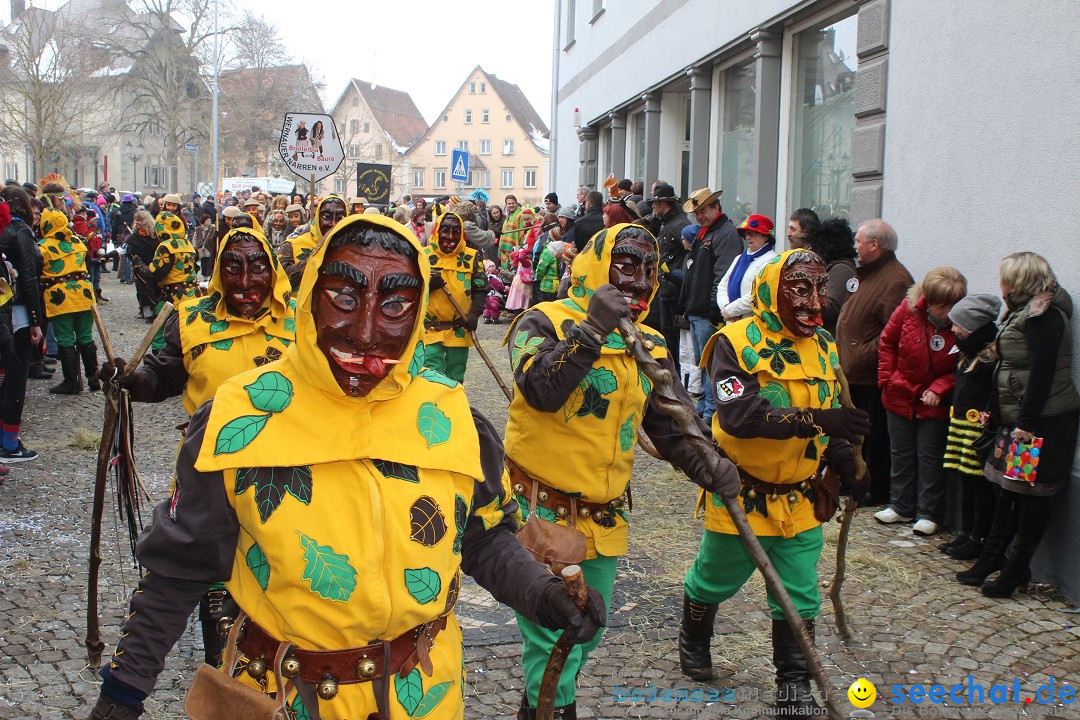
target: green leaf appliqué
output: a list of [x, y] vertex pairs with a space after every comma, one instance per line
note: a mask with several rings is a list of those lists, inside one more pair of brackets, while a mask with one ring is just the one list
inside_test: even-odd
[[409, 375], [414, 378], [417, 377], [423, 367], [425, 360], [424, 344], [421, 340], [416, 346], [408, 368]]
[[429, 448], [446, 442], [451, 438], [452, 424], [448, 416], [433, 402], [424, 402], [419, 409], [417, 419], [417, 428]]
[[759, 354], [751, 347], [748, 346], [743, 348], [741, 355], [744, 366], [747, 370], [752, 370], [756, 366], [760, 359]]
[[513, 346], [511, 352], [511, 357], [512, 367], [516, 370], [520, 368], [520, 364], [526, 359], [536, 353], [539, 349], [543, 341], [543, 337], [529, 337], [527, 331], [518, 331], [515, 335]]
[[312, 496], [312, 476], [309, 466], [297, 466], [293, 467], [257, 467], [239, 468], [236, 473], [235, 490], [236, 495], [242, 494], [248, 487], [255, 485], [255, 501], [261, 520], [264, 524], [285, 498], [286, 493], [305, 504], [309, 504]]
[[416, 466], [376, 459], [371, 460], [380, 473], [386, 477], [398, 479], [414, 483], [419, 483], [419, 478], [418, 469]]
[[279, 372], [271, 371], [262, 374], [251, 384], [244, 386], [252, 404], [256, 409], [266, 412], [274, 413], [283, 411], [291, 402], [293, 394], [293, 387], [291, 381]]
[[758, 296], [762, 303], [767, 307], [771, 306], [771, 290], [768, 284], [764, 282], [761, 282], [758, 287]]
[[[290, 704], [291, 709], [295, 716], [294, 720], [311, 720], [311, 716], [304, 704], [302, 699], [298, 693]], [[275, 257], [272, 253], [271, 257]]]
[[235, 418], [224, 425], [219, 432], [216, 439], [214, 454], [228, 454], [237, 452], [250, 444], [261, 431], [272, 414], [268, 413], [264, 415], [246, 415]]
[[265, 592], [268, 586], [270, 575], [270, 566], [267, 557], [259, 545], [255, 542], [245, 556], [246, 564], [253, 574], [262, 590]]
[[746, 336], [749, 343], [755, 346], [759, 344], [762, 338], [762, 334], [755, 321], [751, 321], [746, 328]]
[[600, 394], [605, 395], [614, 392], [618, 386], [616, 378], [613, 372], [607, 368], [599, 367], [593, 367], [587, 374], [585, 379], [589, 386], [596, 389]]
[[773, 313], [769, 311], [764, 311], [761, 316], [769, 330], [773, 332], [781, 332], [783, 328], [782, 324], [778, 317]]
[[398, 701], [411, 717], [423, 698], [422, 676], [419, 668], [414, 668], [405, 678], [395, 674], [394, 683], [395, 694]]
[[426, 368], [420, 371], [419, 376], [431, 382], [453, 388], [458, 386], [458, 383], [439, 372], [428, 368]]
[[234, 341], [233, 338], [223, 340], [215, 341], [210, 344], [213, 348], [224, 351], [228, 351], [231, 347]]
[[636, 428], [634, 422], [636, 416], [636, 412], [631, 414], [629, 418], [621, 425], [619, 432], [620, 449], [624, 452], [630, 451], [633, 448], [636, 435]]
[[333, 601], [346, 602], [355, 589], [357, 571], [348, 563], [348, 556], [336, 553], [330, 546], [318, 544], [314, 539], [297, 531], [304, 551], [305, 568], [301, 579], [308, 581], [311, 591], [326, 599]]
[[229, 324], [228, 320], [216, 320], [210, 324], [209, 330], [210, 334], [213, 334], [224, 331], [228, 328]]
[[449, 689], [454, 683], [454, 681], [445, 681], [430, 688], [414, 711], [409, 716], [419, 719], [425, 717], [431, 713], [447, 693]]
[[439, 574], [430, 568], [424, 567], [413, 569], [408, 568], [404, 570], [404, 577], [406, 588], [415, 601], [422, 604], [430, 603], [436, 600], [441, 590], [441, 580]]

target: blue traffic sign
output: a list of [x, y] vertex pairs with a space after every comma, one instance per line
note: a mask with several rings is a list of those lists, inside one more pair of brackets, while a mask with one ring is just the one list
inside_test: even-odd
[[452, 151], [451, 160], [451, 180], [457, 182], [467, 182], [469, 177], [469, 153], [464, 150], [456, 149]]

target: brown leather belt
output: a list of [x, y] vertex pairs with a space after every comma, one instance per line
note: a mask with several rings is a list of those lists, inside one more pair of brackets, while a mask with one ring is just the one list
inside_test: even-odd
[[432, 331], [441, 331], [453, 329], [455, 324], [451, 321], [441, 321], [437, 322], [424, 324], [425, 330]]
[[50, 288], [56, 285], [72, 281], [77, 281], [88, 280], [88, 274], [85, 272], [78, 272], [57, 276], [44, 278], [43, 282], [46, 288]]
[[[394, 674], [408, 675], [418, 664], [429, 677], [432, 670], [428, 654], [433, 646], [435, 636], [445, 628], [447, 621], [446, 615], [416, 627], [392, 640], [355, 648], [332, 651], [303, 650], [294, 646], [286, 656], [283, 665], [283, 675], [290, 668], [296, 668], [296, 676], [308, 684], [316, 685], [329, 677], [339, 684], [351, 684], [376, 681]], [[237, 635], [237, 646], [249, 660], [249, 673], [251, 662], [261, 659], [264, 668], [273, 663], [282, 641], [270, 635], [246, 616]]]
[[552, 511], [560, 518], [567, 518], [576, 511], [576, 516], [583, 519], [590, 517], [599, 524], [606, 526], [614, 522], [613, 515], [625, 506], [628, 510], [632, 510], [632, 496], [628, 486], [625, 494], [606, 502], [588, 502], [547, 485], [530, 477], [507, 456], [504, 463], [509, 473], [513, 491], [528, 501], [534, 496], [534, 484], [536, 504]]
[[743, 487], [747, 488], [756, 493], [775, 497], [797, 491], [805, 495], [819, 483], [817, 474], [803, 481], [791, 483], [771, 483], [756, 478], [746, 472], [742, 468], [738, 468]]
[[180, 293], [191, 288], [198, 288], [198, 282], [193, 281], [189, 282], [182, 282], [172, 283], [161, 286], [164, 291], [174, 294]]

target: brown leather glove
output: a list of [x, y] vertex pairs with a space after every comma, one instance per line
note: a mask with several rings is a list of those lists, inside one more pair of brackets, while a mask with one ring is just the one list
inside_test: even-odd
[[868, 435], [871, 429], [870, 417], [865, 411], [855, 408], [836, 408], [832, 409], [812, 409], [807, 411], [811, 417], [814, 425], [821, 428], [823, 434], [853, 442], [859, 437]]
[[866, 498], [871, 486], [871, 480], [869, 470], [865, 472], [861, 480], [856, 480], [856, 466], [853, 456], [849, 453], [829, 462], [840, 483], [841, 492], [846, 492], [851, 498], [860, 503]]
[[137, 720], [143, 713], [144, 709], [142, 704], [134, 705], [123, 705], [116, 703], [104, 695], [99, 695], [98, 699], [89, 716], [89, 720]]
[[110, 385], [115, 381], [119, 381], [122, 387], [129, 387], [137, 381], [130, 375], [126, 378], [121, 379], [126, 366], [126, 360], [120, 357], [115, 357], [112, 362], [107, 361], [103, 363], [97, 372], [97, 378], [106, 386]]
[[622, 318], [629, 318], [631, 314], [629, 306], [623, 294], [610, 283], [605, 283], [598, 288], [589, 300], [585, 321], [603, 337], [614, 331]]
[[707, 491], [718, 495], [725, 499], [737, 498], [741, 490], [741, 480], [736, 466], [729, 460], [721, 457], [714, 473], [704, 473], [698, 484]]

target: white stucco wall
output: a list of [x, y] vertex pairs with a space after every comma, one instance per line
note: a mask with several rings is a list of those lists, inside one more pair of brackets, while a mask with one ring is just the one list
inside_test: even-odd
[[[559, 139], [553, 186], [560, 192], [572, 192], [578, 184], [578, 144], [573, 119], [575, 107], [580, 109], [581, 124], [585, 125], [610, 109], [640, 94], [643, 90], [680, 71], [734, 39], [743, 37], [760, 24], [783, 11], [793, 3], [787, 0], [667, 0], [607, 0], [608, 9], [590, 24], [592, 4], [589, 0], [577, 0], [576, 41], [568, 50], [561, 51], [553, 89], [558, 99], [551, 126]], [[560, 9], [565, 15], [566, 1], [560, 0]], [[565, 44], [565, 34], [558, 41], [561, 49]], [[565, 16], [561, 24], [565, 33]]]
[[[893, 0], [889, 59], [883, 216], [896, 226], [900, 239], [899, 255], [917, 280], [934, 265], [954, 265], [968, 277], [970, 292], [998, 292], [998, 265], [1003, 255], [1020, 250], [1036, 251], [1047, 258], [1076, 303], [1080, 298], [1080, 124], [1075, 102], [1080, 88], [1080, 46], [1073, 31], [1080, 26], [1080, 3], [1046, 0], [987, 3], [974, 0]], [[1080, 545], [1080, 478], [1075, 471], [1072, 486], [1053, 501], [1054, 515], [1034, 564], [1036, 576], [1059, 584], [1069, 597], [1080, 597], [1080, 569], [1074, 560]], [[1080, 332], [1074, 318], [1074, 375], [1080, 383]]]

